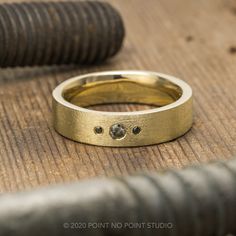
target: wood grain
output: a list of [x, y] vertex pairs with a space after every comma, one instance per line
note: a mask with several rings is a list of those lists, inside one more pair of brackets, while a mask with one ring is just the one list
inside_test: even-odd
[[[232, 158], [236, 152], [236, 91], [236, 28], [236, 2], [232, 0], [135, 0], [112, 0], [111, 2], [122, 14], [125, 20], [127, 35], [123, 50], [119, 55], [103, 65], [91, 67], [68, 66], [58, 67], [0, 69], [0, 192], [9, 192], [32, 188], [38, 186], [71, 181], [98, 176], [126, 175], [142, 171], [155, 171], [175, 167], [180, 168], [191, 163], [204, 163], [213, 160]], [[153, 146], [134, 148], [108, 148], [96, 147], [73, 142], [62, 137], [53, 130], [51, 119], [51, 92], [55, 86], [69, 77], [89, 72], [116, 69], [141, 69], [157, 71], [173, 75], [181, 78], [188, 82], [193, 88], [195, 101], [194, 105], [195, 115], [193, 128], [184, 136], [171, 142]], [[125, 110], [134, 110], [135, 106], [126, 106]], [[120, 106], [108, 108], [114, 110], [120, 110]]]

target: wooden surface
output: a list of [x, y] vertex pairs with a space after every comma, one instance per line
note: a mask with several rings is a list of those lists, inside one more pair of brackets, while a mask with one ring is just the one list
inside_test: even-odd
[[[163, 169], [167, 167], [176, 167], [180, 168], [191, 163], [205, 163], [211, 160], [232, 158], [236, 151], [236, 91], [236, 2], [228, 0], [112, 0], [111, 3], [120, 10], [125, 20], [127, 36], [123, 50], [118, 56], [103, 65], [94, 67], [81, 67], [71, 66], [16, 69], [1, 69], [0, 74], [0, 188], [1, 192], [29, 189], [38, 186], [71, 181], [98, 176], [124, 175], [149, 170], [154, 171]], [[194, 106], [195, 112], [194, 124], [192, 130], [184, 136], [172, 142], [154, 146], [135, 148], [103, 148], [80, 144], [63, 138], [54, 131], [51, 120], [51, 92], [55, 86], [71, 76], [94, 71], [111, 70], [116, 69], [141, 69], [157, 71], [173, 75], [182, 78], [193, 87], [195, 100]], [[129, 106], [125, 110], [131, 110], [135, 107]], [[113, 110], [120, 109], [113, 106]]]

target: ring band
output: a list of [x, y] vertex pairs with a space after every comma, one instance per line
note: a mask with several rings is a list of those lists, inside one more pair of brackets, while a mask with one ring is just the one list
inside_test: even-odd
[[[188, 84], [181, 80], [171, 76], [154, 72], [142, 71], [113, 71], [105, 72], [93, 73], [76, 77], [68, 80], [59, 85], [53, 92], [53, 120], [56, 131], [62, 135], [72, 140], [84, 143], [102, 146], [112, 146], [116, 147], [123, 146], [140, 146], [156, 144], [172, 140], [184, 134], [191, 128], [193, 120], [192, 95], [192, 89]], [[112, 104], [114, 103], [133, 103], [153, 105], [156, 108], [141, 111], [127, 112], [113, 112], [89, 110], [89, 106], [103, 104]]]

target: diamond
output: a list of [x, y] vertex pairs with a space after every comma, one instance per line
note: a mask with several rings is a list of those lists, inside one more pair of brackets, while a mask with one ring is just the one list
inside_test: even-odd
[[103, 128], [100, 126], [98, 126], [94, 128], [95, 135], [96, 134], [102, 134], [103, 132]]
[[123, 125], [118, 123], [119, 124], [115, 124], [110, 127], [110, 133], [109, 131], [110, 136], [114, 139], [120, 139], [124, 138], [126, 134], [126, 130], [124, 126]]
[[133, 133], [133, 134], [137, 135], [138, 134], [141, 132], [141, 128], [139, 126], [135, 126], [137, 127], [134, 127], [132, 131]]

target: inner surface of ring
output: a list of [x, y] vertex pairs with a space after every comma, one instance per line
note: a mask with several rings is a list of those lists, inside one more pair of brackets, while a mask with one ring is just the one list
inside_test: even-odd
[[120, 75], [104, 75], [85, 77], [81, 79], [77, 80], [64, 88], [62, 95], [64, 99], [73, 104], [82, 107], [87, 107], [96, 105], [109, 104], [121, 104], [125, 103], [140, 104], [145, 104], [157, 107], [165, 106], [174, 102], [180, 98], [182, 94], [182, 89], [177, 85], [164, 78], [153, 75], [139, 75], [141, 74], [123, 75], [125, 74]]

